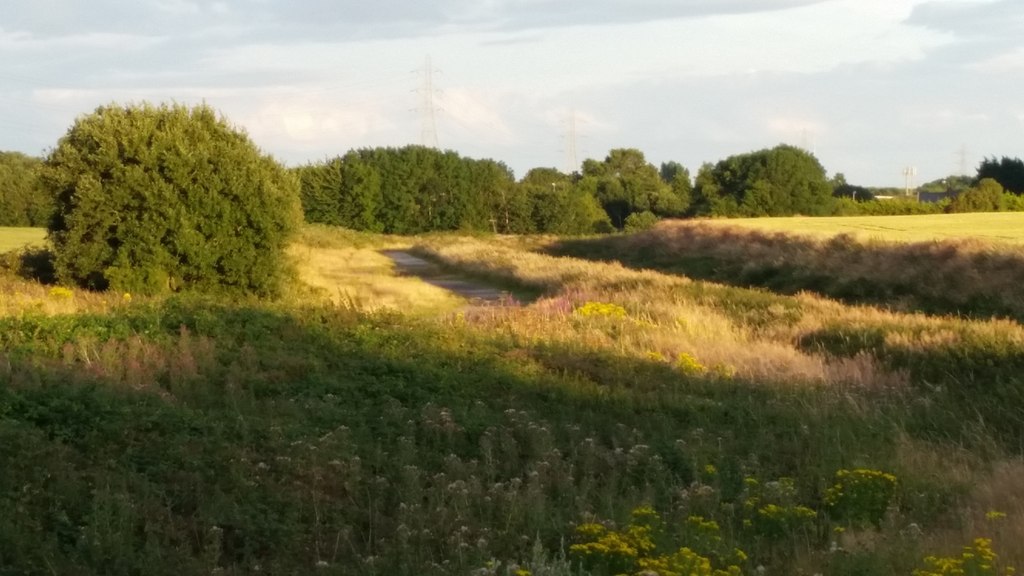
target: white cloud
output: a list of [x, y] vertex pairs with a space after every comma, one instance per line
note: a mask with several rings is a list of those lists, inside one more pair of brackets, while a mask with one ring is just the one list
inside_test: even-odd
[[185, 0], [158, 0], [154, 3], [158, 11], [175, 15], [195, 15], [201, 13], [202, 9], [198, 3]]
[[1003, 52], [971, 65], [975, 70], [995, 74], [1002, 74], [1017, 71], [1024, 71], [1024, 47], [1018, 47], [1011, 50]]
[[933, 163], [939, 177], [951, 151], [965, 143], [979, 154], [1019, 154], [1019, 87], [1024, 80], [1019, 0], [597, 0], [587, 3], [556, 0], [397, 0], [381, 3], [347, 0], [143, 0], [136, 3], [6, 0], [0, 5], [0, 50], [15, 57], [0, 60], [0, 147], [34, 152], [51, 145], [76, 115], [112, 101], [207, 102], [247, 129], [258, 144], [289, 162], [301, 162], [368, 146], [419, 142], [418, 90], [423, 57], [432, 53], [444, 112], [437, 117], [440, 143], [466, 154], [506, 160], [520, 175], [533, 166], [564, 165], [570, 109], [577, 109], [580, 157], [603, 157], [611, 147], [637, 146], [653, 161], [678, 160], [690, 165], [785, 142], [801, 145], [813, 140], [829, 171], [845, 171], [852, 183], [885, 183], [909, 156], [943, 158]]

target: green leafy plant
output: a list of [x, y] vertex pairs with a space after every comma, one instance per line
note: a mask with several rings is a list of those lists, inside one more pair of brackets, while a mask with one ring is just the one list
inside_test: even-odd
[[895, 493], [898, 478], [893, 475], [882, 471], [867, 469], [842, 469], [836, 472], [834, 484], [825, 492], [825, 502], [833, 518], [856, 524], [869, 524], [879, 526]]
[[663, 576], [733, 576], [741, 573], [740, 564], [746, 561], [747, 555], [739, 549], [725, 549], [717, 522], [697, 516], [688, 518], [686, 529], [686, 543], [675, 550], [661, 551], [657, 543], [664, 539], [662, 519], [652, 508], [644, 506], [632, 510], [630, 523], [621, 530], [613, 530], [600, 523], [584, 523], [576, 527], [577, 543], [570, 546], [570, 556], [578, 561], [587, 570], [596, 574], [622, 574], [641, 575], [654, 573]]
[[997, 555], [992, 546], [992, 541], [987, 538], [975, 538], [971, 545], [965, 546], [961, 554], [957, 556], [927, 556], [923, 562], [926, 567], [912, 571], [914, 576], [1012, 576], [1016, 570], [1011, 566], [1000, 566]]
[[269, 156], [264, 156], [245, 134], [231, 126], [210, 108], [143, 104], [126, 106], [108, 105], [78, 119], [47, 158], [42, 174], [43, 183], [56, 199], [57, 212], [48, 229], [54, 246], [56, 275], [62, 282], [93, 288], [150, 294], [188, 289], [269, 295], [278, 294], [287, 270], [284, 249], [301, 219], [296, 180]]
[[657, 215], [650, 211], [644, 211], [631, 214], [624, 220], [624, 232], [638, 232], [652, 228], [656, 225], [659, 219]]

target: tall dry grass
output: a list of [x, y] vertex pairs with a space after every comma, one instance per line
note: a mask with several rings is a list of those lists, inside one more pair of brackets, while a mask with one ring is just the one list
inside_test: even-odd
[[[388, 310], [434, 314], [454, 309], [465, 304], [465, 300], [448, 291], [430, 284], [417, 277], [396, 275], [394, 263], [376, 248], [364, 246], [336, 247], [323, 247], [304, 244], [295, 244], [288, 250], [296, 266], [299, 283], [310, 289], [314, 298], [326, 299], [337, 305], [356, 308], [367, 311]], [[308, 291], [298, 290], [297, 300], [309, 295]]]
[[857, 238], [843, 234], [829, 238], [753, 230], [743, 227], [697, 221], [666, 221], [649, 231], [629, 236], [566, 242], [553, 246], [555, 253], [576, 254], [597, 253], [603, 258], [620, 260], [632, 266], [666, 269], [726, 282], [764, 286], [790, 293], [808, 289], [827, 296], [885, 305], [898, 310], [1006, 316], [1024, 319], [1024, 246], [968, 239], [908, 243]]
[[0, 272], [0, 318], [28, 314], [38, 314], [48, 316], [89, 313], [100, 314], [122, 308], [134, 301], [140, 301], [140, 297], [131, 294], [107, 292], [99, 292], [55, 286], [48, 286]]
[[[650, 271], [635, 271], [615, 263], [597, 263], [571, 258], [557, 258], [469, 239], [450, 241], [422, 243], [418, 249], [450, 266], [477, 276], [518, 283], [544, 292], [544, 296], [531, 306], [507, 311], [484, 311], [474, 319], [489, 330], [502, 329], [522, 339], [543, 339], [680, 365], [682, 370], [709, 371], [759, 382], [822, 384], [838, 384], [875, 388], [901, 387], [905, 377], [900, 373], [883, 370], [868, 354], [838, 359], [800, 350], [789, 307], [769, 303], [753, 313], [757, 318], [749, 322], [729, 309], [729, 294], [716, 294], [717, 287]], [[589, 302], [614, 303], [628, 312], [624, 318], [583, 318], [578, 311]], [[774, 321], [780, 321], [789, 328], [780, 328]]]

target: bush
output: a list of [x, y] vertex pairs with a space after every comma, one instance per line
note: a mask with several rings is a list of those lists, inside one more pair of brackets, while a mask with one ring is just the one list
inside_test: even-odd
[[232, 127], [211, 108], [144, 104], [127, 106], [109, 105], [78, 119], [47, 158], [42, 174], [44, 183], [57, 200], [57, 211], [48, 230], [54, 247], [56, 276], [63, 282], [87, 287], [149, 294], [187, 289], [274, 296], [280, 289], [287, 269], [284, 248], [301, 221], [297, 181], [269, 156], [264, 156], [245, 134]]
[[953, 213], [972, 212], [995, 212], [1003, 209], [1005, 191], [1003, 187], [993, 179], [985, 178], [980, 181], [978, 185], [957, 196], [947, 208], [947, 212]]
[[653, 213], [648, 211], [634, 213], [628, 216], [625, 220], [624, 227], [624, 231], [628, 233], [633, 232], [638, 232], [650, 229], [658, 222], [659, 218]]

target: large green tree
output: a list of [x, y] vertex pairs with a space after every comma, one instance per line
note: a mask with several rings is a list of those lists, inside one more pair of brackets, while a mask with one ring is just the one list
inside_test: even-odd
[[658, 168], [647, 162], [642, 152], [636, 149], [612, 149], [603, 161], [589, 159], [583, 162], [583, 178], [593, 180], [594, 194], [616, 227], [622, 228], [630, 215], [637, 212], [649, 211], [659, 216], [680, 216], [685, 210], [688, 203], [671, 184], [664, 182]]
[[983, 179], [990, 178], [999, 183], [1005, 190], [1015, 194], [1024, 194], [1024, 160], [1004, 156], [1000, 158], [985, 158], [978, 167], [975, 183], [980, 183]]
[[608, 230], [611, 226], [608, 216], [595, 196], [595, 180], [591, 178], [584, 178], [580, 181], [553, 168], [534, 168], [529, 171], [519, 183], [519, 187], [529, 199], [534, 232], [574, 235], [581, 234], [589, 234]]
[[339, 225], [355, 229], [400, 234], [412, 234], [429, 231], [457, 230], [480, 231], [497, 230], [503, 232], [521, 231], [525, 212], [522, 199], [515, 195], [513, 174], [504, 164], [495, 161], [464, 158], [451, 151], [441, 151], [420, 146], [408, 146], [401, 148], [371, 148], [350, 151], [342, 157], [301, 168], [303, 209], [310, 221]]
[[47, 225], [54, 208], [53, 200], [41, 186], [38, 173], [42, 165], [42, 160], [19, 152], [0, 152], [0, 226], [42, 227]]
[[780, 145], [773, 148], [729, 157], [713, 166], [705, 165], [698, 174], [694, 196], [694, 210], [697, 215], [728, 216], [747, 216], [827, 215], [833, 210], [833, 189], [824, 169], [811, 153], [792, 146]]
[[42, 174], [44, 184], [57, 201], [57, 211], [48, 230], [55, 250], [55, 268], [61, 281], [98, 289], [153, 293], [185, 289], [270, 295], [280, 292], [287, 273], [285, 247], [301, 221], [296, 178], [270, 157], [262, 154], [249, 138], [207, 106], [145, 105], [108, 105], [78, 119], [47, 158]]

